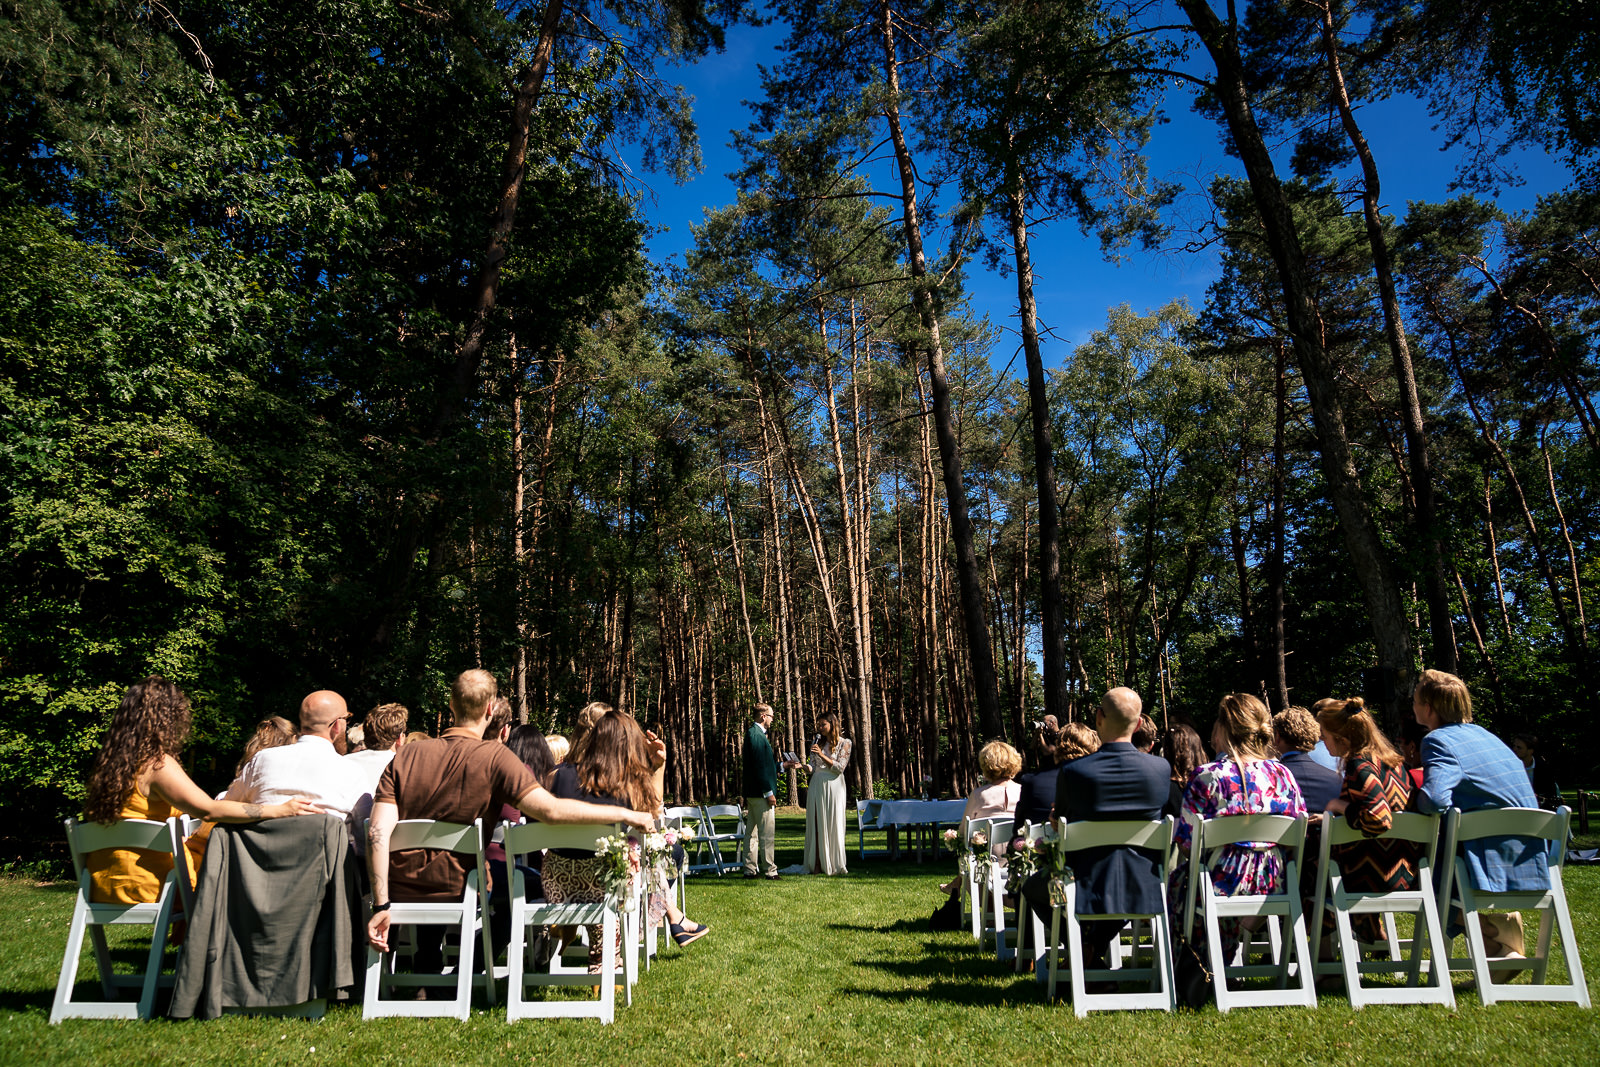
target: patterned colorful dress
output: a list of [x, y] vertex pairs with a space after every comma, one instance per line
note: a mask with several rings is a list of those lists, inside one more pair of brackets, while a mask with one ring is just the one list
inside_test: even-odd
[[[1411, 779], [1403, 768], [1396, 768], [1362, 757], [1347, 758], [1341, 798], [1348, 805], [1343, 816], [1350, 825], [1372, 839], [1391, 830], [1395, 813], [1406, 811], [1411, 801]], [[1369, 840], [1331, 848], [1331, 858], [1338, 863], [1347, 889], [1359, 892], [1401, 891], [1415, 888], [1417, 875], [1417, 846], [1405, 841]], [[1354, 916], [1354, 932], [1359, 941], [1373, 943], [1382, 937], [1378, 915]], [[1331, 911], [1324, 917], [1324, 929], [1333, 929]]]
[[[1305, 815], [1307, 809], [1297, 783], [1289, 769], [1273, 759], [1242, 765], [1227, 755], [1197, 769], [1184, 795], [1183, 810], [1204, 819], [1243, 814]], [[1282, 885], [1285, 869], [1282, 852], [1270, 843], [1252, 842], [1224, 846], [1219, 863], [1210, 870], [1214, 891], [1220, 896], [1276, 893]], [[1174, 872], [1169, 894], [1172, 901], [1186, 900], [1188, 864], [1183, 862]], [[1239, 920], [1221, 921], [1225, 952], [1230, 952], [1236, 940]], [[1192, 829], [1185, 818], [1177, 823], [1175, 839], [1186, 851], [1192, 844]], [[1195, 936], [1198, 942], [1204, 934], [1197, 922]], [[1181, 923], [1181, 907], [1173, 912]]]

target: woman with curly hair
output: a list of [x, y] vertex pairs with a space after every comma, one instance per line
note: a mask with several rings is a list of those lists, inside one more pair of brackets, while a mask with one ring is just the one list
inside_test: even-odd
[[[278, 804], [262, 805], [212, 799], [191, 780], [177, 759], [191, 727], [191, 708], [187, 697], [177, 686], [156, 675], [129, 687], [115, 713], [89, 780], [85, 820], [108, 824], [120, 819], [166, 820], [178, 811], [218, 821], [241, 822], [316, 812], [318, 808], [299, 797]], [[106, 903], [145, 903], [155, 901], [172, 864], [171, 856], [141, 850], [103, 849], [89, 854], [92, 901]]]

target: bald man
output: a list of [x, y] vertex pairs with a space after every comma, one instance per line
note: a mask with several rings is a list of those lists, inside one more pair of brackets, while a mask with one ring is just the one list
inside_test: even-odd
[[346, 729], [350, 716], [345, 700], [338, 693], [322, 689], [306, 696], [299, 711], [300, 737], [295, 744], [261, 750], [241, 771], [225, 797], [247, 803], [274, 803], [297, 795], [306, 798], [325, 812], [347, 817], [372, 790], [357, 765], [343, 758]]

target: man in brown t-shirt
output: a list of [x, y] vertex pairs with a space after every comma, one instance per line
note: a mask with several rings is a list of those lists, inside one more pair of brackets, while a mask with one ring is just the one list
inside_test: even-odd
[[459, 900], [465, 884], [466, 868], [458, 854], [433, 850], [408, 850], [391, 856], [389, 844], [394, 825], [401, 819], [432, 819], [465, 824], [482, 817], [486, 824], [508, 803], [529, 817], [547, 823], [626, 823], [647, 831], [652, 825], [651, 815], [614, 806], [592, 804], [553, 796], [504, 745], [484, 739], [490, 706], [498, 693], [494, 677], [484, 670], [468, 670], [454, 682], [450, 703], [455, 724], [438, 739], [408, 743], [398, 752], [379, 780], [372, 809], [368, 848], [374, 912], [368, 926], [369, 943], [381, 951], [388, 951], [389, 905], [392, 890], [408, 900]]

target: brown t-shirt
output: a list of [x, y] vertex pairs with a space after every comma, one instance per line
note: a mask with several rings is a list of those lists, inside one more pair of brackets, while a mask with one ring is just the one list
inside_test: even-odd
[[[380, 778], [373, 800], [396, 803], [400, 819], [431, 819], [467, 825], [481, 818], [487, 835], [503, 804], [513, 805], [529, 790], [540, 784], [531, 771], [500, 742], [483, 740], [462, 727], [447, 729], [439, 739], [411, 742], [401, 747]], [[414, 849], [390, 853], [390, 897], [407, 901], [459, 901], [470, 864], [461, 854], [431, 849]]]

